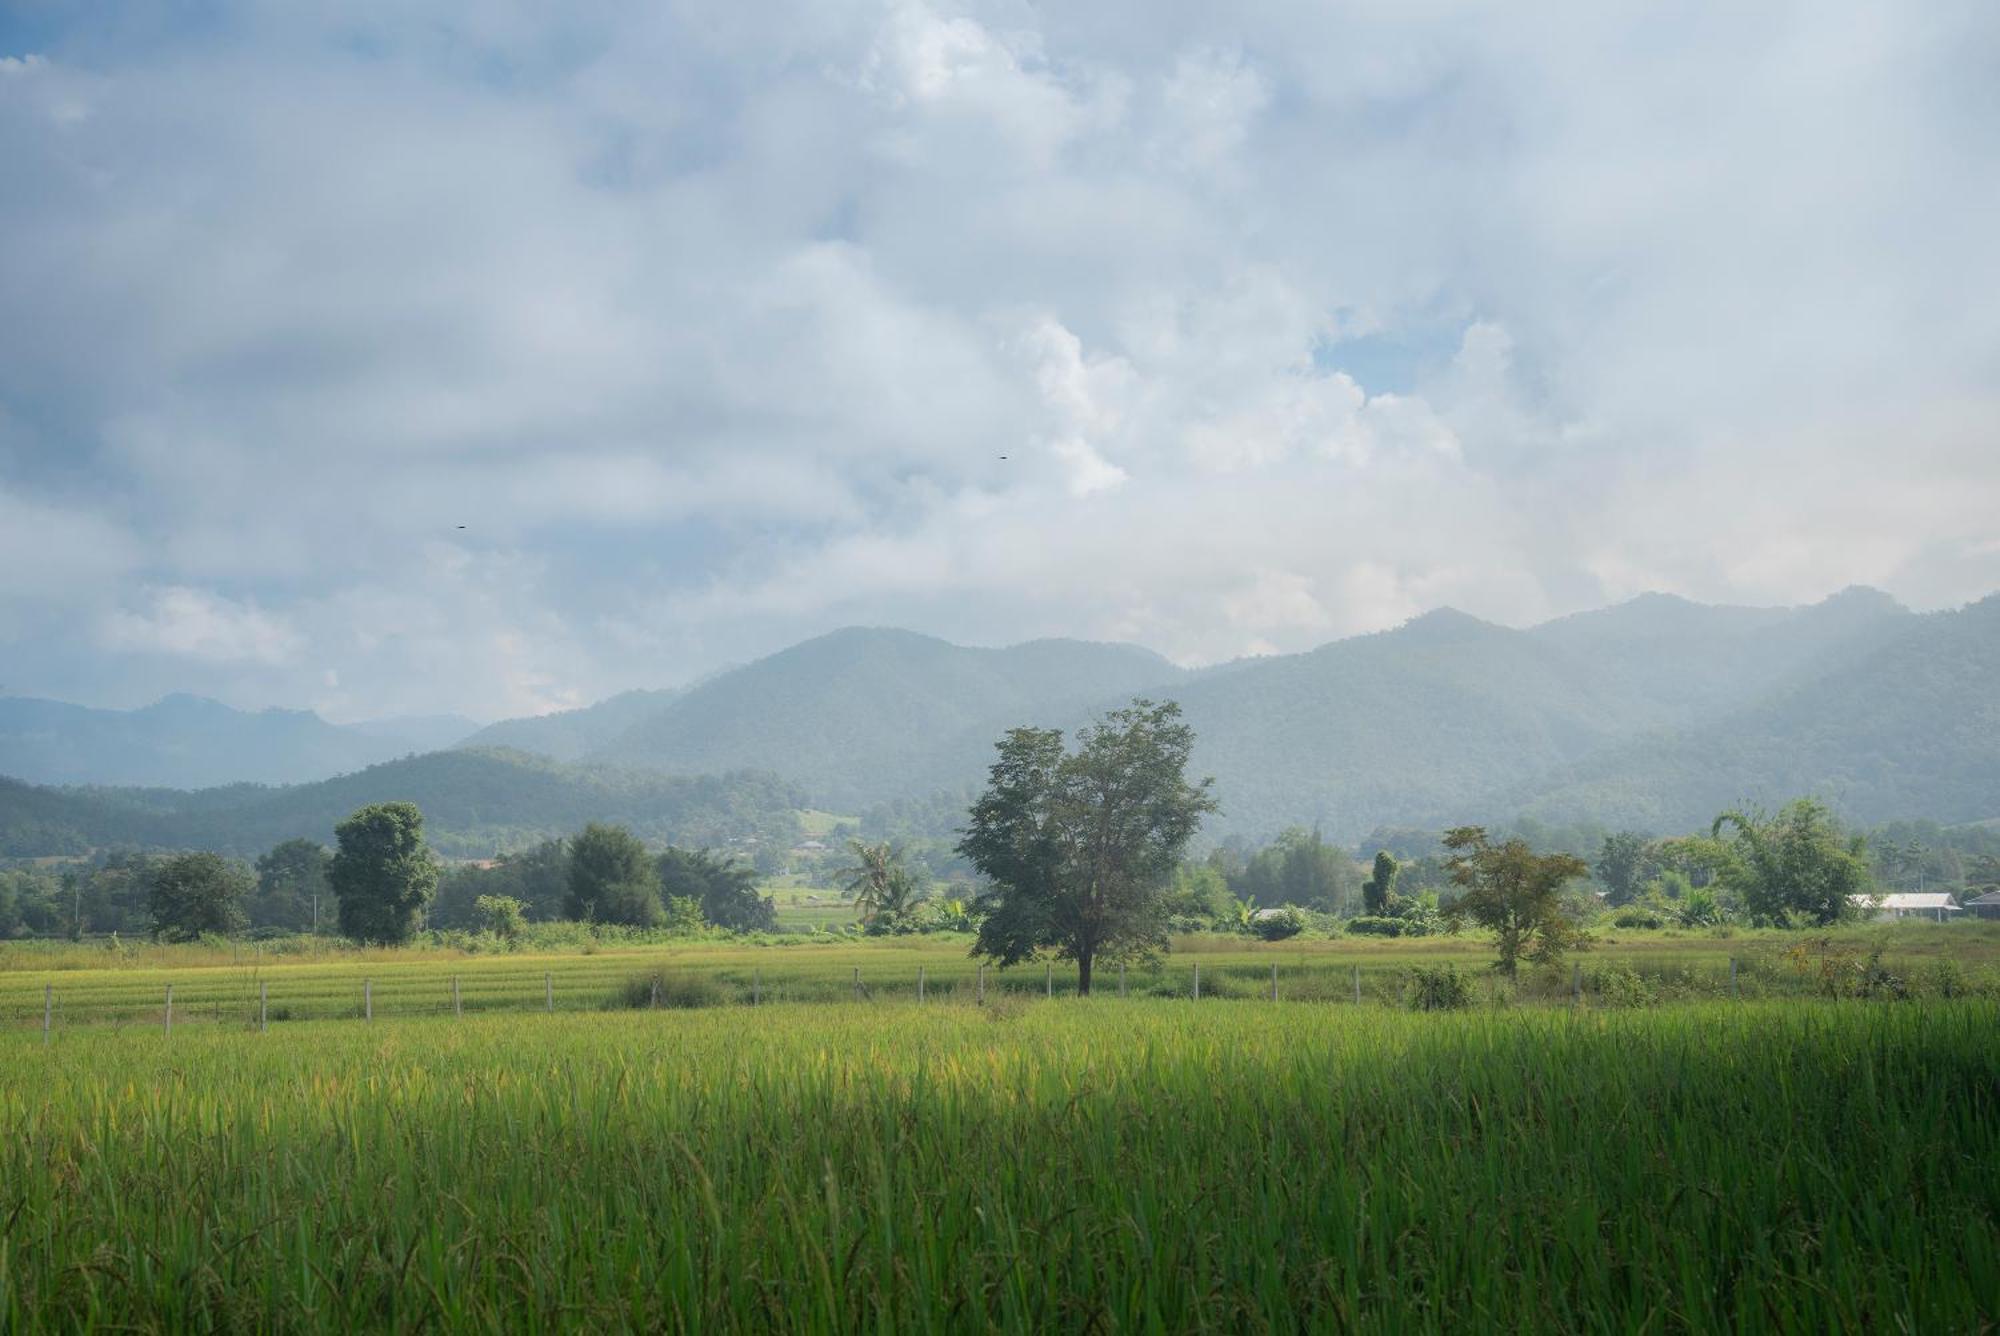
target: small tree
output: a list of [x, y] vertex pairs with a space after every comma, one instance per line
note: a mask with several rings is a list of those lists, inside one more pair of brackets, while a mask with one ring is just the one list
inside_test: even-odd
[[757, 875], [753, 867], [727, 856], [719, 856], [707, 850], [688, 850], [670, 847], [661, 854], [657, 862], [661, 891], [670, 901], [675, 897], [686, 897], [697, 903], [703, 922], [731, 932], [769, 931], [776, 926], [775, 906], [771, 898], [757, 893]]
[[1444, 912], [1453, 926], [1466, 918], [1493, 932], [1499, 957], [1495, 968], [1512, 978], [1522, 957], [1539, 964], [1555, 964], [1579, 935], [1561, 910], [1561, 893], [1565, 884], [1590, 872], [1583, 860], [1567, 854], [1537, 855], [1524, 840], [1512, 839], [1494, 846], [1482, 827], [1460, 827], [1448, 831], [1443, 842], [1453, 855], [1446, 864], [1452, 881], [1462, 892]]
[[906, 866], [903, 848], [888, 841], [871, 845], [857, 839], [849, 839], [849, 849], [855, 862], [838, 870], [837, 875], [843, 878], [841, 890], [853, 899], [863, 923], [872, 929], [883, 930], [896, 928], [926, 897], [917, 880]]
[[147, 891], [152, 934], [156, 939], [173, 942], [193, 941], [206, 934], [226, 935], [241, 928], [246, 921], [240, 905], [255, 887], [251, 876], [241, 865], [211, 852], [187, 853], [159, 861], [149, 870]]
[[1379, 851], [1375, 856], [1370, 877], [1363, 884], [1364, 912], [1370, 916], [1381, 916], [1387, 913], [1392, 902], [1399, 866], [1395, 858], [1386, 851]]
[[1854, 897], [1867, 895], [1871, 885], [1864, 838], [1859, 836], [1846, 837], [1827, 807], [1811, 799], [1797, 799], [1768, 819], [1760, 813], [1726, 812], [1716, 818], [1711, 835], [1719, 839], [1725, 827], [1733, 827], [1732, 859], [1721, 874], [1724, 886], [1736, 893], [1753, 920], [1763, 923], [1783, 923], [1801, 918], [1823, 926], [1855, 914]]
[[1181, 720], [1178, 705], [1139, 700], [1079, 732], [1077, 751], [1066, 754], [1059, 730], [1015, 728], [1000, 742], [986, 791], [974, 802], [959, 850], [992, 884], [974, 952], [1008, 966], [1049, 950], [1078, 964], [1078, 993], [1089, 994], [1095, 961], [1144, 954], [1165, 945], [1168, 906], [1165, 889], [1202, 816], [1217, 809], [1206, 780], [1190, 785], [1184, 774], [1194, 734]]
[[1631, 901], [1638, 892], [1650, 845], [1645, 836], [1633, 831], [1622, 831], [1603, 837], [1595, 869], [1597, 878], [1607, 892], [1607, 902], [1615, 907]]
[[300, 837], [281, 842], [256, 860], [257, 888], [252, 917], [260, 925], [318, 932], [322, 925], [322, 901], [328, 889], [327, 874], [331, 854], [320, 842]]
[[525, 926], [524, 905], [518, 898], [504, 895], [479, 895], [474, 902], [474, 914], [481, 930], [503, 939], [511, 941], [520, 937]]
[[415, 930], [418, 914], [434, 895], [438, 878], [438, 867], [424, 841], [422, 813], [413, 802], [392, 802], [361, 807], [335, 829], [338, 847], [328, 867], [328, 881], [337, 900], [341, 933], [360, 942], [387, 944], [404, 942]]
[[663, 917], [658, 870], [639, 839], [624, 827], [591, 823], [570, 842], [569, 887], [565, 905], [566, 916], [572, 919], [640, 927], [659, 927]]

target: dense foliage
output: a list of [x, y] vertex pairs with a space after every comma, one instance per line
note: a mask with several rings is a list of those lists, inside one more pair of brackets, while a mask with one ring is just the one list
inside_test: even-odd
[[360, 942], [392, 944], [406, 940], [416, 928], [419, 912], [429, 903], [437, 882], [437, 867], [424, 839], [424, 814], [411, 802], [390, 802], [361, 807], [335, 828], [337, 848], [327, 867], [327, 881], [338, 902], [338, 920], [342, 934]]

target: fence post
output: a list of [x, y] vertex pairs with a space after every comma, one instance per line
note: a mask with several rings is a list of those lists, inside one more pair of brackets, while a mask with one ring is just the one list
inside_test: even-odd
[[1275, 1003], [1278, 999], [1278, 968], [1275, 960], [1271, 967], [1271, 980], [1270, 999]]
[[545, 995], [546, 1009], [550, 1014], [554, 1014], [552, 979], [552, 972], [545, 972]]
[[920, 964], [917, 983], [917, 996], [920, 1003], [926, 999], [926, 982], [925, 967]]
[[753, 991], [752, 1002], [753, 1006], [761, 1004], [761, 969], [753, 969]]
[[1582, 991], [1581, 968], [1580, 963], [1574, 963], [1573, 968], [1573, 1005], [1580, 1004]]
[[260, 1002], [259, 1025], [260, 1033], [268, 1032], [268, 981], [260, 981]]
[[983, 1005], [985, 993], [985, 981], [986, 965], [982, 962], [977, 968], [976, 999], [978, 1004]]
[[1359, 1004], [1362, 1000], [1361, 981], [1358, 963], [1353, 966], [1353, 991], [1355, 1004]]
[[1119, 965], [1119, 995], [1122, 999], [1127, 996], [1126, 981], [1126, 964], [1122, 960]]
[[45, 1000], [43, 1038], [45, 1047], [49, 1045], [51, 1032], [52, 1018], [52, 985], [45, 985]]
[[164, 1019], [164, 1032], [167, 1036], [171, 1036], [172, 1020], [173, 986], [169, 983], [166, 988]]
[[653, 1009], [657, 1009], [659, 1005], [660, 995], [660, 981], [656, 976], [651, 982], [650, 1004]]
[[1199, 962], [1194, 962], [1193, 973], [1193, 1000], [1198, 1001], [1200, 997], [1200, 973]]
[[852, 976], [852, 982], [853, 992], [855, 1000], [861, 1000], [862, 996], [862, 988], [859, 976], [859, 965], [853, 967]]
[[1052, 969], [1052, 962], [1045, 962], [1045, 996], [1051, 1000], [1053, 996]]
[[1730, 992], [1733, 1000], [1738, 996], [1737, 971], [1737, 960], [1732, 955], [1729, 959], [1729, 974]]
[[453, 975], [451, 980], [452, 988], [452, 1000], [455, 1020], [462, 1018], [462, 1012], [459, 981], [458, 976]]
[[364, 1019], [372, 1022], [372, 978], [364, 979]]

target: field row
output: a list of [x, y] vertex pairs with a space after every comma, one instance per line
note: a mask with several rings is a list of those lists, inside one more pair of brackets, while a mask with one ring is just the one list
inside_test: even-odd
[[2000, 1017], [1990, 1003], [1740, 1003], [1617, 1013], [1522, 1011], [1429, 1016], [1308, 1006], [1163, 1006], [1109, 1001], [1086, 1007], [775, 1007], [755, 1025], [744, 1010], [550, 1018], [525, 1028], [503, 1017], [302, 1025], [285, 1045], [210, 1026], [165, 1046], [152, 1035], [96, 1029], [46, 1053], [23, 1045], [0, 1068], [0, 1328], [268, 1329], [1045, 1330], [1980, 1330], [2000, 1315]]
[[[967, 940], [932, 938], [783, 948], [712, 945], [622, 949], [556, 955], [395, 953], [230, 965], [0, 971], [0, 1025], [14, 1030], [102, 1023], [166, 1023], [170, 1003], [175, 1022], [246, 1023], [550, 1010], [563, 1012], [740, 1005], [920, 1000], [937, 1003], [1075, 995], [1076, 970], [1064, 962], [986, 969], [967, 955]], [[1875, 992], [1896, 996], [2000, 994], [2000, 969], [1991, 960], [1922, 951], [1865, 955], [1860, 946], [1789, 938], [1665, 952], [1616, 944], [1578, 955], [1564, 968], [1505, 982], [1486, 969], [1477, 941], [1456, 940], [1450, 953], [1416, 942], [1399, 951], [1337, 952], [1288, 944], [1253, 946], [1237, 941], [1171, 953], [1144, 965], [1101, 967], [1095, 991], [1110, 996], [1411, 1004], [1421, 970], [1444, 963], [1463, 970], [1465, 1005], [1574, 1001], [1622, 1006], [1704, 998], [1794, 997]]]

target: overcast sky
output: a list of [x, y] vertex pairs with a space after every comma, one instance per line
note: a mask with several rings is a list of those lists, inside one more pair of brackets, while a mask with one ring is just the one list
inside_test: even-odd
[[2000, 587], [2000, 15], [1992, 1], [1682, 6], [1540, 3], [589, 4], [16, 3], [0, 15], [0, 691], [132, 706], [174, 689], [349, 718], [451, 709], [483, 718], [548, 710], [688, 677], [844, 624], [892, 624], [988, 645], [1048, 635], [1140, 641], [1186, 663], [1307, 647], [1446, 604], [1514, 625], [1659, 589], [1714, 602], [1795, 603], [1868, 582], [1923, 608], [1960, 604]]

